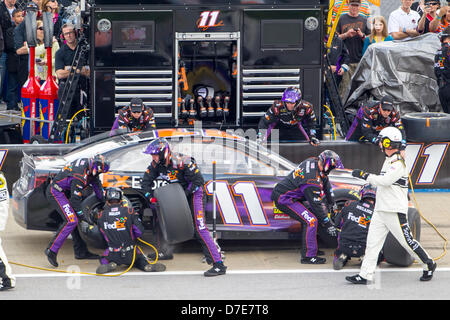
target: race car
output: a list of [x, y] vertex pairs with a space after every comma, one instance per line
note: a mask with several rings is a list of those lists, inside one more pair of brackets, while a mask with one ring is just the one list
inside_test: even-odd
[[[155, 230], [156, 222], [160, 224], [164, 236], [169, 243], [178, 243], [193, 239], [194, 232], [191, 213], [181, 186], [170, 183], [170, 174], [154, 182], [155, 196], [158, 200], [156, 204], [150, 203], [145, 197], [140, 185], [145, 171], [152, 158], [143, 152], [148, 143], [157, 138], [164, 137], [169, 141], [172, 151], [195, 157], [206, 182], [205, 187], [207, 195], [205, 212], [208, 228], [215, 231], [219, 239], [300, 239], [301, 224], [276, 208], [270, 197], [273, 187], [298, 165], [251, 140], [217, 130], [181, 129], [163, 129], [152, 131], [123, 134], [85, 144], [62, 156], [29, 156], [25, 154], [22, 160], [20, 178], [13, 184], [12, 195], [13, 214], [17, 223], [27, 229], [55, 231], [61, 222], [58, 212], [50, 207], [45, 195], [46, 188], [51, 178], [66, 164], [77, 159], [102, 154], [110, 163], [110, 171], [101, 176], [103, 187], [117, 187], [122, 189], [127, 202], [140, 216], [147, 230]], [[329, 175], [337, 205], [342, 207], [346, 200], [358, 200], [358, 191], [366, 181], [352, 177], [349, 169], [336, 169]], [[395, 243], [395, 239], [387, 239], [385, 253], [393, 247], [392, 257], [385, 254], [386, 260], [397, 265], [410, 265], [413, 259]], [[97, 215], [103, 204], [87, 190], [82, 209], [92, 223], [96, 223]], [[81, 234], [89, 244], [98, 248], [104, 248], [105, 244], [102, 236], [91, 229], [89, 234]], [[416, 237], [420, 231], [420, 218], [415, 209], [411, 207], [409, 220]], [[336, 247], [336, 239], [331, 237], [320, 227], [318, 233], [319, 238], [330, 247]]]

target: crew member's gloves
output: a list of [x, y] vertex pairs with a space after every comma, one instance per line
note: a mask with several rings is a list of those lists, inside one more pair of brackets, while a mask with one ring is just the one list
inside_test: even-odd
[[150, 203], [155, 204], [153, 203], [157, 203], [157, 198], [153, 197], [150, 198]]
[[318, 140], [315, 136], [311, 136], [310, 139], [310, 144], [314, 146], [318, 146], [320, 143], [319, 138]]
[[80, 228], [82, 232], [82, 233], [87, 234], [92, 230], [93, 230], [94, 226], [92, 225], [91, 225], [85, 221], [82, 221], [80, 224]]
[[401, 150], [405, 150], [407, 145], [407, 144], [406, 140], [402, 140], [401, 143], [400, 151]]
[[337, 230], [334, 225], [328, 217], [324, 220], [324, 227], [325, 227], [328, 234], [333, 237], [337, 237]]
[[373, 138], [371, 142], [376, 145], [378, 145], [380, 140], [380, 138], [381, 137], [377, 136]]
[[370, 174], [359, 169], [354, 169], [352, 172], [352, 176], [358, 178], [366, 180], [369, 175]]

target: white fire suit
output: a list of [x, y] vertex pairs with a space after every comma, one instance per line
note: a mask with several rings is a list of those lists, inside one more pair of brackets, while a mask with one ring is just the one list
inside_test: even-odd
[[418, 241], [413, 238], [407, 219], [408, 205], [408, 171], [405, 163], [400, 154], [396, 153], [390, 157], [386, 157], [380, 175], [370, 174], [367, 178], [367, 182], [377, 187], [375, 208], [369, 228], [366, 247], [365, 255], [359, 275], [369, 281], [373, 281], [374, 273], [376, 268], [378, 256], [387, 236], [389, 231], [410, 254], [417, 257], [422, 261], [426, 271], [428, 265], [433, 263], [431, 258]]
[[[5, 229], [8, 216], [9, 212], [9, 193], [7, 187], [7, 183], [5, 178], [2, 172], [0, 172], [0, 231], [3, 231]], [[15, 287], [15, 277], [12, 275], [12, 271], [7, 259], [6, 255], [2, 247], [1, 242], [1, 237], [0, 240], [0, 277], [3, 285], [6, 279], [11, 281], [11, 286]]]

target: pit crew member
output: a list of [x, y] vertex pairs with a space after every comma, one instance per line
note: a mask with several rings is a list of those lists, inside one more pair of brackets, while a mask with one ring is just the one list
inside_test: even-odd
[[[299, 164], [297, 168], [291, 172], [280, 182], [274, 187], [271, 197], [277, 208], [302, 224], [302, 242], [303, 244], [300, 263], [305, 264], [324, 264], [327, 260], [318, 256], [317, 231], [319, 223], [326, 228], [329, 235], [336, 238], [337, 234], [336, 229], [322, 205], [324, 195], [326, 198], [327, 204], [336, 210], [334, 203], [334, 198], [328, 176], [331, 170], [338, 168], [343, 168], [340, 158], [335, 152], [328, 150], [324, 150], [316, 159], [315, 157], [309, 158]], [[311, 209], [306, 208], [302, 202], [304, 200], [309, 202]]]
[[159, 263], [151, 264], [138, 248], [135, 249], [137, 239], [143, 234], [144, 228], [138, 214], [134, 212], [133, 208], [122, 201], [122, 191], [117, 188], [107, 188], [105, 196], [106, 203], [103, 209], [99, 214], [97, 225], [105, 239], [108, 247], [101, 257], [100, 261], [101, 265], [97, 268], [96, 273], [101, 274], [113, 271], [120, 265], [131, 265], [134, 257], [134, 266], [143, 271], [148, 272], [160, 272], [166, 269], [165, 265]]
[[172, 154], [170, 148], [169, 143], [163, 138], [159, 138], [149, 143], [143, 153], [152, 155], [152, 161], [144, 175], [142, 183], [142, 189], [151, 202], [157, 201], [153, 196], [152, 186], [154, 181], [161, 176], [171, 183], [179, 183], [183, 188], [188, 199], [193, 217], [196, 237], [200, 243], [207, 260], [213, 262], [213, 267], [204, 273], [205, 276], [215, 276], [225, 274], [227, 267], [223, 264], [222, 257], [206, 225], [206, 219], [204, 215], [204, 203], [206, 196], [204, 188], [204, 179], [198, 167], [194, 158], [180, 154]]
[[399, 129], [402, 134], [401, 150], [406, 149], [406, 136], [404, 128], [398, 112], [394, 110], [393, 99], [389, 96], [383, 96], [380, 102], [375, 104], [369, 104], [361, 107], [358, 111], [345, 139], [349, 141], [369, 142], [378, 145], [378, 135], [381, 130], [389, 126], [393, 126]]
[[376, 190], [371, 184], [365, 184], [360, 191], [360, 200], [356, 201], [356, 200], [347, 201], [342, 209], [334, 218], [334, 223], [341, 230], [338, 234], [338, 244], [334, 256], [333, 267], [336, 271], [342, 269], [350, 258], [354, 257], [358, 258], [364, 256], [368, 231], [375, 204]]
[[274, 103], [267, 111], [265, 115], [260, 120], [258, 126], [258, 141], [266, 142], [274, 128], [279, 128], [279, 140], [306, 140], [312, 145], [317, 146], [321, 143], [316, 137], [316, 128], [317, 121], [312, 104], [302, 99], [302, 95], [300, 89], [293, 87], [288, 87], [283, 93], [281, 101], [277, 100]]
[[115, 121], [111, 130], [110, 135], [114, 135], [117, 129], [126, 129], [131, 132], [139, 131], [143, 131], [156, 128], [155, 119], [154, 114], [152, 108], [145, 106], [142, 99], [138, 98], [132, 98], [129, 105], [119, 110], [118, 115]]
[[[16, 279], [12, 273], [12, 270], [8, 262], [8, 260], [4, 251], [1, 244], [1, 237], [0, 240], [0, 276], [1, 280], [0, 287], [0, 291], [3, 291], [14, 288]], [[7, 220], [9, 212], [9, 193], [7, 187], [7, 183], [5, 178], [3, 172], [0, 171], [0, 231], [4, 231], [6, 227]]]
[[408, 170], [404, 159], [400, 153], [402, 137], [400, 130], [394, 127], [389, 127], [382, 130], [379, 135], [379, 145], [386, 158], [383, 164], [380, 175], [370, 174], [359, 169], [352, 170], [352, 175], [365, 180], [377, 188], [375, 208], [370, 225], [367, 240], [365, 255], [359, 274], [346, 277], [346, 280], [355, 284], [366, 284], [373, 281], [374, 274], [379, 253], [385, 241], [387, 235], [389, 231], [410, 254], [422, 261], [424, 269], [423, 274], [420, 278], [421, 281], [427, 281], [431, 280], [437, 265], [417, 240], [414, 239], [407, 220], [408, 204]]
[[57, 255], [59, 250], [68, 236], [72, 234], [75, 259], [98, 259], [98, 255], [93, 254], [88, 251], [87, 246], [80, 236], [77, 228], [78, 220], [89, 221], [82, 210], [83, 191], [86, 187], [91, 186], [98, 199], [103, 201], [104, 197], [102, 185], [99, 179], [99, 174], [109, 171], [109, 163], [101, 154], [91, 158], [81, 158], [74, 161], [65, 166], [52, 180], [49, 184], [46, 191], [47, 198], [49, 202], [58, 212], [63, 220], [55, 235], [45, 250], [45, 253], [51, 265], [58, 268]]

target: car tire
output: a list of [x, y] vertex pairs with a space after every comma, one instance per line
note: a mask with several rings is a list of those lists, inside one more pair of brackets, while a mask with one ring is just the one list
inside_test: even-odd
[[170, 244], [175, 244], [187, 241], [193, 239], [194, 235], [194, 229], [193, 220], [190, 207], [183, 189], [179, 183], [173, 183], [158, 188], [154, 191], [154, 195], [157, 200], [157, 210], [156, 210], [158, 219], [164, 239]]
[[[394, 236], [390, 232], [385, 241], [383, 248], [383, 254], [386, 261], [391, 264], [402, 267], [407, 267], [411, 265], [414, 261], [414, 257], [412, 257], [408, 251], [404, 249]], [[421, 226], [421, 222], [420, 215], [417, 209], [413, 208], [408, 208], [408, 222], [412, 233], [414, 238], [418, 241], [420, 241]]]
[[86, 243], [90, 247], [98, 249], [106, 249], [107, 244], [97, 225], [97, 217], [94, 217], [94, 212], [104, 206], [104, 202], [100, 201], [95, 194], [91, 194], [82, 201], [82, 210], [85, 215], [93, 224], [93, 228], [89, 229], [86, 233], [82, 232], [80, 227], [82, 223], [87, 223], [85, 222], [80, 222], [78, 228], [81, 237]]
[[30, 138], [30, 144], [48, 144], [48, 141], [46, 139], [39, 135], [35, 135]]
[[450, 141], [450, 119], [450, 114], [434, 112], [420, 112], [418, 113], [410, 113], [406, 114], [401, 118], [404, 125], [407, 141], [414, 142], [423, 142], [427, 143], [434, 142], [446, 142]]

